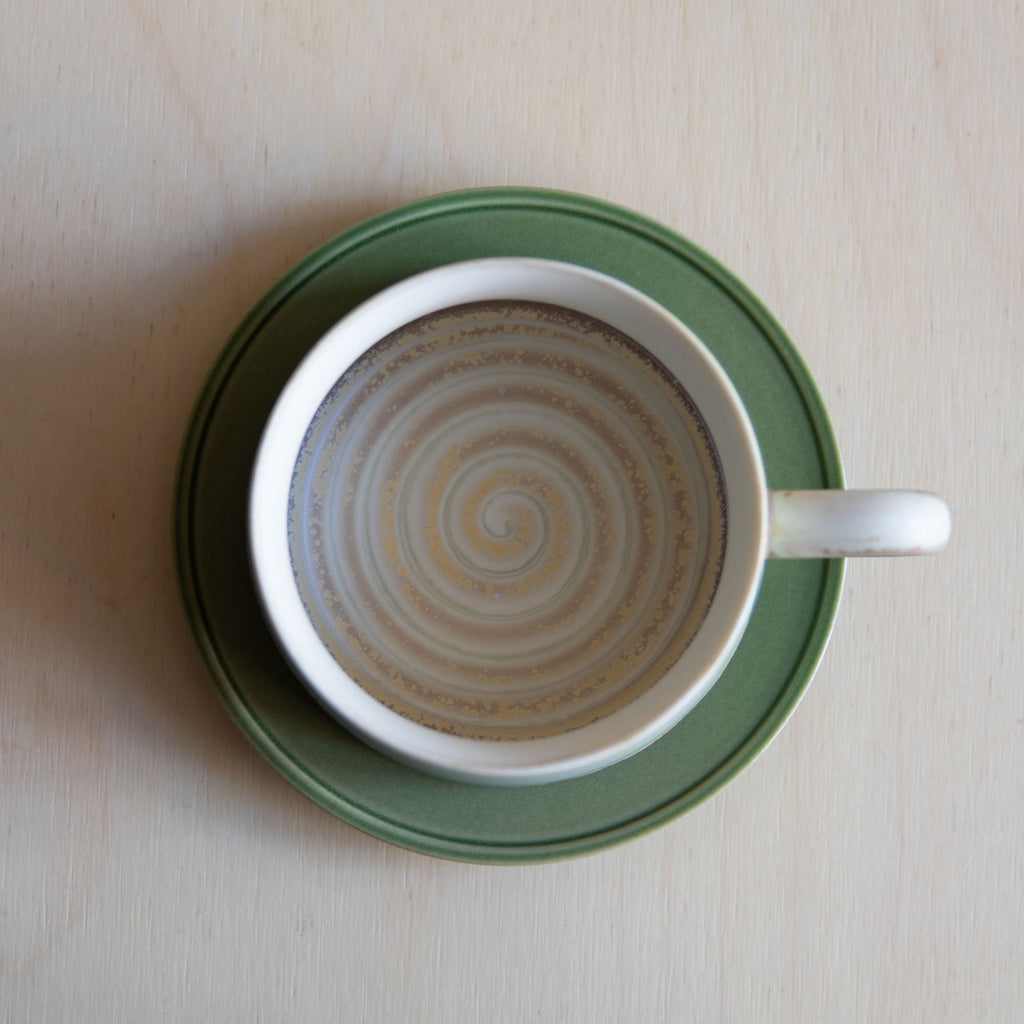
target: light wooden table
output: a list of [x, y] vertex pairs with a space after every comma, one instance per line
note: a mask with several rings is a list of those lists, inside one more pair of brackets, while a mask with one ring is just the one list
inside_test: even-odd
[[[1024, 1005], [1024, 686], [1024, 401], [1024, 56], [1024, 15], [1017, 3], [829, 3], [397, 2], [58, 2], [4, 5], [0, 29], [0, 1021], [124, 1021], [1018, 1021]], [[180, 613], [171, 546], [172, 487], [181, 438], [200, 383], [237, 320], [296, 258], [363, 216], [433, 192], [486, 184], [543, 185], [588, 193], [637, 209], [684, 233], [726, 263], [768, 303], [806, 357], [834, 419], [851, 486], [921, 486], [944, 493], [955, 512], [955, 541], [938, 559], [851, 563], [833, 643], [801, 706], [764, 756], [706, 805], [646, 838], [586, 859], [535, 867], [491, 868], [432, 860], [370, 839], [311, 805], [261, 760], [222, 710]]]

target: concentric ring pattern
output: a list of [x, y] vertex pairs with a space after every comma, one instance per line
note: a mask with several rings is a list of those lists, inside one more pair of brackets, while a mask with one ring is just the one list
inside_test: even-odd
[[562, 307], [503, 300], [454, 307], [409, 324], [370, 349], [336, 382], [310, 424], [293, 475], [289, 526], [293, 568], [304, 605], [324, 643], [349, 676], [385, 705], [424, 725], [465, 737], [524, 740], [578, 728], [609, 714], [649, 688], [677, 661], [708, 611], [720, 574], [726, 540], [725, 489], [714, 448], [694, 402], [661, 364], [632, 340], [606, 324]]

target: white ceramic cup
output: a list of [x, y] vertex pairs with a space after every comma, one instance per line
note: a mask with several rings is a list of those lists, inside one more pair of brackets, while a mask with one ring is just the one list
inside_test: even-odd
[[[268, 623], [295, 670], [322, 705], [371, 746], [424, 771], [462, 781], [509, 785], [541, 783], [582, 775], [620, 761], [658, 739], [692, 709], [725, 670], [754, 608], [765, 558], [925, 553], [941, 550], [950, 535], [949, 509], [933, 495], [910, 491], [768, 491], [756, 436], [737, 391], [710, 352], [679, 319], [630, 286], [587, 268], [543, 260], [502, 257], [449, 265], [401, 281], [352, 310], [311, 349], [278, 397], [258, 449], [250, 492], [249, 541], [254, 580]], [[416, 337], [330, 426], [331, 444], [315, 437], [316, 420], [355, 363], [373, 376], [379, 343], [411, 323], [457, 306], [498, 302], [499, 311], [421, 358], [449, 360], [417, 389], [402, 391]], [[606, 391], [589, 399], [573, 347], [591, 317], [627, 340], [608, 358], [599, 351], [606, 339], [582, 342]], [[685, 476], [681, 461], [712, 452], [718, 463], [692, 508], [657, 476], [659, 464]], [[501, 337], [501, 304], [573, 311], [567, 322], [526, 329], [528, 343]], [[385, 385], [397, 388], [387, 407], [407, 434], [391, 438], [392, 422], [378, 409], [355, 448], [346, 433]], [[673, 421], [679, 384], [704, 423], [691, 447]], [[691, 583], [681, 583], [672, 564], [694, 549], [700, 553]], [[456, 387], [450, 418], [438, 425], [432, 398]], [[628, 675], [641, 636], [654, 636], [636, 680]], [[664, 626], [666, 610], [691, 632], [676, 645]], [[552, 685], [561, 664], [569, 682], [551, 699], [531, 685]], [[457, 339], [478, 335], [491, 347], [483, 357]], [[683, 607], [682, 592], [706, 595], [698, 614]], [[649, 392], [637, 405], [629, 395], [633, 372]], [[645, 606], [641, 626], [626, 621], [620, 609]], [[720, 547], [705, 537], [725, 514]], [[574, 630], [573, 621], [593, 623], [594, 639]], [[480, 693], [473, 692], [473, 658], [480, 658]], [[649, 406], [669, 425], [646, 427]], [[636, 442], [647, 454], [622, 455]], [[491, 438], [475, 447], [474, 430]], [[437, 577], [421, 585], [420, 571]]]

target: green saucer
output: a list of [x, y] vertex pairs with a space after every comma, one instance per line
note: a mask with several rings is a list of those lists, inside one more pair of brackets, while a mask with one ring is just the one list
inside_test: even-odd
[[640, 835], [684, 813], [732, 778], [764, 748], [793, 710], [827, 646], [842, 587], [843, 561], [770, 562], [766, 568], [757, 606], [743, 641], [725, 673], [694, 711], [660, 741], [627, 761], [584, 778], [544, 786], [502, 789], [442, 781], [398, 764], [358, 742], [319, 708], [287, 666], [263, 621], [250, 578], [246, 548], [246, 505], [250, 468], [265, 419], [288, 376], [315, 341], [355, 304], [400, 279], [437, 265], [483, 256], [524, 255], [574, 262], [608, 273], [644, 291], [691, 326], [724, 365], [746, 403], [762, 447], [769, 485], [778, 488], [842, 487], [840, 458], [825, 410], [809, 373], [783, 331], [755, 297], [727, 271], [683, 238], [632, 212], [574, 194], [505, 188], [447, 194], [407, 205], [356, 225], [302, 261], [255, 308], [233, 334], [201, 393], [184, 445], [177, 491], [176, 541], [181, 585], [191, 627], [223, 699], [239, 726], [269, 761], [302, 792], [336, 817], [388, 842], [430, 855], [486, 863], [527, 863], [589, 853]]

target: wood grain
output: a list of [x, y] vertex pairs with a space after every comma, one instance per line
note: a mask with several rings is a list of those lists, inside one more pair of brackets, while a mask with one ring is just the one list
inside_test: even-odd
[[[130, 1020], [1013, 1021], [1024, 1003], [1023, 821], [1024, 405], [1020, 402], [1024, 213], [1024, 17], [1019, 3], [888, 3], [536, 2], [490, 6], [462, 0], [268, 4], [98, 0], [91, 4], [8, 5], [0, 21], [0, 780], [0, 1019], [37, 1022]], [[577, 862], [500, 870], [434, 861], [371, 841], [305, 801], [257, 757], [220, 709], [179, 612], [170, 545], [173, 477], [182, 433], [199, 385], [234, 324], [275, 279], [310, 248], [366, 215], [435, 191], [487, 184], [535, 184], [586, 192], [641, 210], [683, 232], [728, 264], [766, 300], [801, 349], [832, 412], [851, 486], [925, 486], [949, 497], [955, 541], [938, 559], [851, 564], [838, 626], [818, 677], [787, 727], [751, 769], [695, 812], [639, 842]]]

